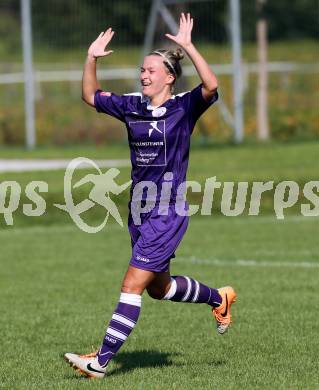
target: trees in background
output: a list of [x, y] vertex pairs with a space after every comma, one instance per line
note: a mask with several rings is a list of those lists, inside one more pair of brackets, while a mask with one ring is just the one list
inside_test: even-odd
[[[32, 12], [35, 43], [59, 47], [82, 46], [95, 37], [97, 31], [103, 30], [110, 22], [118, 34], [117, 43], [136, 44], [142, 42], [144, 37], [145, 26], [151, 3], [151, 0], [101, 0], [97, 1], [85, 0], [50, 0], [46, 1], [38, 0], [32, 0]], [[307, 38], [317, 39], [319, 35], [318, 10], [318, 0], [269, 0], [264, 10], [266, 16], [269, 23], [269, 40], [277, 40]], [[200, 22], [197, 26], [196, 33], [196, 38], [201, 41], [208, 41], [218, 43], [224, 43], [227, 32], [227, 26], [228, 12], [226, 0], [219, 0], [212, 3], [191, 1], [188, 8]], [[256, 41], [255, 29], [257, 17], [255, 1], [241, 1], [242, 27], [242, 36], [244, 41]], [[0, 29], [0, 34], [7, 39], [10, 32], [10, 27], [6, 21], [15, 19], [19, 25], [20, 19], [20, 0], [0, 0], [0, 26], [7, 26]], [[169, 6], [177, 14], [180, 10], [178, 6]], [[16, 25], [12, 23], [15, 32]]]

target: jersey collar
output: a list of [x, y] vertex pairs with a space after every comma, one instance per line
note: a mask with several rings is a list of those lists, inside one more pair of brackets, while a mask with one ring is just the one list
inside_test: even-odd
[[166, 105], [170, 101], [175, 99], [175, 95], [173, 95], [166, 101], [160, 105], [158, 106], [152, 106], [150, 102], [150, 98], [146, 96], [142, 95], [142, 103], [146, 103], [147, 105], [146, 109], [152, 111], [158, 108]]

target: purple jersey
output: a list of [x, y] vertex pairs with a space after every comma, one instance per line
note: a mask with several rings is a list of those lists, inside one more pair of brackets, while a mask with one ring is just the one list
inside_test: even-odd
[[100, 90], [96, 91], [94, 102], [97, 111], [108, 114], [120, 120], [126, 124], [131, 155], [132, 171], [132, 190], [137, 183], [143, 181], [152, 181], [157, 187], [156, 201], [159, 201], [164, 174], [172, 171], [173, 177], [172, 187], [170, 198], [172, 202], [176, 199], [177, 189], [180, 184], [186, 180], [186, 173], [189, 159], [190, 137], [196, 122], [203, 112], [218, 99], [217, 91], [209, 102], [204, 99], [201, 91], [202, 83], [192, 90], [173, 96], [159, 107], [150, 106], [150, 99], [139, 93], [127, 94], [120, 96], [113, 93], [109, 94]]

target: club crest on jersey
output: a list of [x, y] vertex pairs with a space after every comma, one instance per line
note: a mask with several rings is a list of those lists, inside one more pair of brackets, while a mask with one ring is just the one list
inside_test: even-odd
[[164, 115], [166, 113], [167, 109], [164, 107], [157, 107], [159, 108], [155, 108], [152, 112], [152, 116], [155, 117], [160, 117]]
[[100, 94], [100, 96], [109, 96], [107, 97], [111, 96], [111, 92], [109, 92], [101, 91]]

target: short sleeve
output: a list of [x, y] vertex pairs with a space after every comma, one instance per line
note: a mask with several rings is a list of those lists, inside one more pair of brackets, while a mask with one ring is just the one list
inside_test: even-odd
[[195, 123], [202, 114], [213, 104], [218, 100], [218, 95], [217, 90], [215, 93], [212, 97], [210, 101], [206, 101], [203, 96], [202, 93], [202, 84], [200, 84], [192, 90], [190, 91], [189, 102], [189, 112], [193, 119]]
[[97, 90], [94, 97], [94, 104], [97, 111], [107, 114], [116, 118], [124, 122], [125, 121], [124, 116], [124, 105], [125, 97], [117, 95], [113, 93], [106, 92], [100, 91], [102, 90]]

